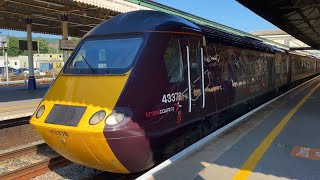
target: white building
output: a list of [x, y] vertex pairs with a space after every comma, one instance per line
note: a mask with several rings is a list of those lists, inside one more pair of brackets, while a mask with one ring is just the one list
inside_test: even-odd
[[[279, 29], [275, 29], [277, 30], [263, 30], [252, 32], [251, 34], [267, 39], [271, 40], [278, 43], [285, 45], [291, 48], [296, 48], [309, 47], [309, 46], [287, 33], [286, 32]], [[311, 55], [318, 57], [320, 57], [320, 51], [316, 50], [304, 50], [302, 51], [300, 50], [296, 52]]]
[[[14, 68], [14, 69], [21, 68], [28, 68], [28, 57], [26, 56], [19, 56], [17, 57], [8, 57], [8, 66]], [[5, 60], [3, 56], [0, 56], [0, 67], [2, 67], [6, 66], [6, 64]], [[36, 64], [35, 62], [34, 64]]]
[[[62, 54], [34, 54], [33, 60], [34, 62], [34, 68], [40, 68], [40, 64], [43, 63], [51, 63], [53, 64], [53, 68], [60, 68], [62, 67], [64, 63], [63, 61]], [[20, 56], [16, 57], [8, 57], [8, 66], [14, 68], [14, 69], [21, 68], [27, 68], [29, 67], [28, 62], [28, 56]], [[7, 65], [3, 56], [0, 56], [0, 67], [3, 67]]]

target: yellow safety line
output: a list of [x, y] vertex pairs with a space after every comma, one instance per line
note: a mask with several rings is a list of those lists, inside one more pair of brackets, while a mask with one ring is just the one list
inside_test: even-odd
[[254, 169], [266, 151], [274, 140], [280, 133], [285, 126], [291, 118], [296, 112], [307, 100], [316, 90], [320, 85], [320, 83], [315, 87], [292, 109], [280, 122], [270, 133], [261, 143], [254, 151], [247, 160], [238, 172], [233, 176], [233, 180], [244, 180], [248, 178], [248, 177]]
[[21, 108], [33, 106], [38, 106], [38, 104], [28, 104], [30, 105], [18, 106], [14, 106], [6, 108], [0, 108], [0, 112], [2, 110], [8, 110]]

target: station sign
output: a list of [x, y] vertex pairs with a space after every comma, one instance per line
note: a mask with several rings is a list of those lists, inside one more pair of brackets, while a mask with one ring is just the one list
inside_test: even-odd
[[1, 37], [0, 38], [0, 49], [7, 48], [8, 48], [8, 38], [3, 36]]
[[75, 48], [78, 43], [78, 42], [70, 40], [66, 40], [62, 39], [63, 40], [59, 40], [60, 48], [60, 50], [71, 50], [75, 49]]
[[[27, 41], [25, 40], [19, 40], [19, 50], [28, 50]], [[38, 45], [37, 41], [32, 41], [32, 45], [33, 51], [36, 51], [38, 49]]]

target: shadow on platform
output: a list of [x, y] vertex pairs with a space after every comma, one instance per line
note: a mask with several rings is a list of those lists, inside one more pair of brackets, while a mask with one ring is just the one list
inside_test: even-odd
[[0, 102], [6, 102], [15, 101], [32, 99], [41, 98], [44, 96], [50, 86], [51, 85], [37, 85], [37, 89], [35, 90], [28, 90], [27, 87], [23, 86], [24, 87], [0, 87]]

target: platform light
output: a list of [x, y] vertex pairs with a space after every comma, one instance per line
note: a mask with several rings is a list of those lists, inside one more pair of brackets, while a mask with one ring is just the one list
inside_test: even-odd
[[109, 115], [106, 120], [106, 124], [109, 125], [115, 125], [121, 122], [125, 117], [126, 116], [122, 113], [113, 113]]
[[51, 25], [39, 23], [33, 23], [33, 25], [43, 26], [48, 27]]
[[64, 5], [52, 2], [50, 2], [42, 0], [34, 0], [32, 1], [43, 3], [48, 5], [52, 5], [60, 7], [66, 7]]
[[105, 118], [106, 114], [107, 113], [103, 110], [101, 110], [97, 112], [90, 118], [89, 123], [90, 125], [94, 125], [99, 123], [100, 122]]
[[43, 104], [38, 110], [36, 114], [36, 118], [40, 118], [43, 114], [45, 110], [45, 106]]

